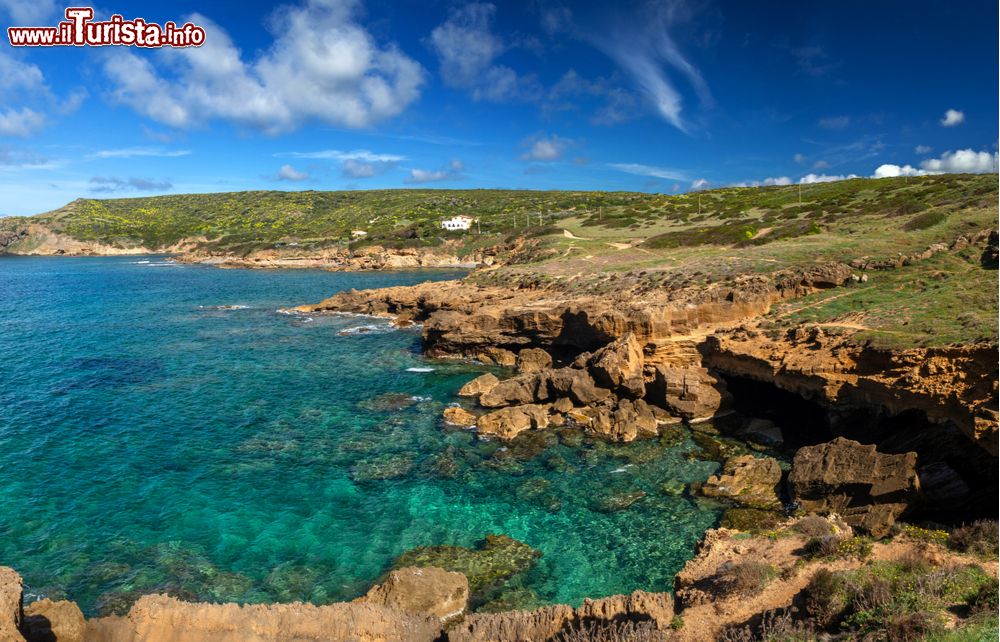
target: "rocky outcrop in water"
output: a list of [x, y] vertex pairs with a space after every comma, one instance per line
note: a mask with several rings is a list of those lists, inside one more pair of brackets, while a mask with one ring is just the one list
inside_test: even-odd
[[433, 615], [443, 621], [455, 618], [463, 613], [467, 606], [470, 592], [468, 580], [464, 574], [433, 567], [406, 567], [391, 571], [385, 580], [371, 588], [366, 595], [357, 601], [397, 608], [413, 613]]
[[712, 476], [699, 487], [700, 493], [705, 496], [730, 500], [737, 504], [750, 508], [769, 510], [780, 508], [781, 504], [777, 492], [782, 476], [779, 462], [772, 458], [757, 458], [747, 455], [730, 458], [725, 462], [721, 471], [716, 475]]

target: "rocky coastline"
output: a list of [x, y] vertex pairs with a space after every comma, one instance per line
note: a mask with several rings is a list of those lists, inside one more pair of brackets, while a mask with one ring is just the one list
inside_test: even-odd
[[[894, 349], [870, 345], [818, 324], [777, 327], [764, 317], [778, 303], [860, 282], [867, 270], [895, 268], [970, 244], [995, 247], [996, 233], [978, 234], [885, 264], [839, 262], [734, 277], [705, 285], [652, 289], [623, 277], [611, 293], [571, 292], [557, 285], [523, 282], [505, 286], [492, 283], [487, 269], [460, 281], [344, 293], [294, 310], [306, 314], [352, 313], [391, 317], [396, 325], [420, 324], [424, 352], [430, 357], [470, 359], [507, 368], [506, 376], [484, 375], [466, 383], [442, 422], [471, 429], [483, 438], [515, 442], [540, 431], [578, 430], [618, 443], [666, 437], [680, 423], [693, 428], [723, 466], [718, 474], [683, 491], [729, 504], [722, 528], [707, 531], [697, 554], [676, 578], [673, 594], [641, 592], [586, 601], [578, 608], [561, 605], [496, 613], [470, 612], [474, 578], [430, 560], [395, 569], [358, 601], [326, 605], [290, 604], [243, 606], [187, 603], [166, 595], [142, 596], [125, 615], [85, 620], [72, 603], [40, 601], [23, 608], [20, 578], [10, 569], [0, 569], [0, 642], [50, 639], [94, 642], [191, 640], [530, 641], [596, 640], [601, 632], [636, 640], [751, 640], [806, 630], [838, 639], [861, 639], [875, 625], [856, 616], [882, 618], [877, 639], [919, 639], [925, 633], [974, 625], [996, 606], [996, 513], [998, 480], [997, 345]], [[397, 254], [399, 261], [373, 251], [333, 269], [393, 269], [445, 266], [423, 254]], [[893, 604], [896, 580], [920, 582], [921, 611]], [[286, 267], [279, 258], [257, 257], [251, 267]], [[749, 446], [737, 453], [720, 446], [724, 438]], [[767, 454], [781, 450], [793, 460], [785, 467]], [[874, 589], [866, 576], [890, 578]], [[233, 258], [212, 264], [247, 268]]]

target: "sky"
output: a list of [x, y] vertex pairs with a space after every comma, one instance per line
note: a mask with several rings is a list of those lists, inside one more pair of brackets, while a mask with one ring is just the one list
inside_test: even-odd
[[206, 29], [202, 47], [149, 49], [134, 47], [12, 47], [5, 36], [8, 26], [56, 26], [66, 6], [50, 0], [0, 0], [0, 216], [45, 212], [77, 199], [265, 189], [491, 188], [625, 190], [671, 193], [731, 185], [794, 184], [861, 176], [996, 171], [998, 134], [998, 9], [996, 1], [855, 1], [828, 2], [655, 0], [640, 2], [467, 2], [341, 0], [173, 2], [103, 1], [93, 7], [98, 20], [115, 14], [161, 24], [191, 22]]

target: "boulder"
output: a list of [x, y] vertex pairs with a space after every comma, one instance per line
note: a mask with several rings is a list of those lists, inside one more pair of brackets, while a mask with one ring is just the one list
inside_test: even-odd
[[516, 355], [511, 351], [506, 349], [489, 346], [479, 353], [479, 358], [486, 363], [492, 363], [500, 366], [511, 367], [515, 365], [516, 361]]
[[891, 454], [878, 453], [874, 445], [865, 445], [843, 438], [838, 438], [830, 442], [799, 449], [794, 457], [792, 469], [788, 479], [789, 491], [793, 499], [806, 511], [838, 514], [851, 526], [877, 537], [886, 535], [895, 521], [918, 497], [917, 453]]
[[544, 380], [543, 373], [526, 373], [499, 382], [488, 391], [480, 395], [479, 402], [483, 407], [496, 408], [519, 404], [529, 404], [544, 400], [547, 396]]
[[54, 601], [47, 599], [43, 599], [30, 604], [24, 611], [23, 628], [30, 642], [38, 641], [55, 642], [83, 642], [86, 625], [84, 615], [76, 603], [69, 601]]
[[357, 600], [388, 606], [397, 607], [408, 612], [432, 615], [442, 620], [447, 620], [462, 614], [466, 609], [469, 596], [469, 581], [463, 573], [451, 572], [435, 567], [406, 567], [391, 571], [385, 581], [372, 587], [365, 596]]
[[475, 425], [477, 419], [475, 415], [463, 408], [455, 406], [447, 408], [443, 411], [443, 419], [446, 424], [455, 426], [468, 427]]
[[779, 464], [774, 458], [756, 458], [750, 455], [728, 458], [720, 473], [711, 477], [701, 485], [701, 494], [708, 497], [728, 499], [746, 507], [760, 509], [775, 509], [782, 506], [775, 490], [783, 476]]
[[654, 437], [658, 435], [657, 422], [648, 404], [642, 400], [621, 399], [615, 407], [602, 406], [584, 409], [584, 413], [589, 417], [590, 421], [583, 424], [587, 426], [590, 430], [600, 435], [616, 441], [629, 442], [641, 437]]
[[568, 397], [575, 405], [585, 406], [599, 402], [612, 397], [611, 392], [607, 389], [597, 387], [594, 381], [586, 370], [567, 367], [548, 371], [545, 375], [544, 382], [546, 389], [546, 398]]
[[515, 367], [519, 373], [528, 373], [537, 372], [551, 368], [553, 361], [551, 355], [544, 350], [537, 348], [527, 348], [521, 350], [517, 355]]
[[548, 413], [545, 407], [534, 404], [526, 404], [517, 406], [506, 407], [480, 416], [476, 422], [478, 434], [489, 435], [505, 440], [511, 440], [520, 433], [532, 429], [540, 429], [548, 426]]
[[24, 642], [24, 638], [19, 631], [22, 621], [22, 580], [19, 574], [9, 567], [0, 567], [0, 642]]
[[616, 391], [620, 395], [633, 398], [640, 398], [644, 392], [643, 368], [644, 362], [642, 346], [631, 332], [595, 352], [588, 363], [589, 370], [594, 380], [599, 386]]
[[675, 368], [661, 365], [657, 365], [654, 370], [652, 379], [647, 385], [646, 400], [657, 406], [664, 408], [672, 414], [690, 420], [709, 418], [727, 409], [731, 401], [731, 396], [726, 389], [724, 381], [714, 376], [706, 368]]
[[476, 397], [493, 389], [500, 381], [496, 376], [491, 373], [486, 373], [468, 382], [459, 390], [458, 395], [465, 397]]

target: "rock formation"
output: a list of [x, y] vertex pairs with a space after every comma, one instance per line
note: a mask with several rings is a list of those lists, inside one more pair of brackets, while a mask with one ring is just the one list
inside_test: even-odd
[[463, 573], [445, 571], [434, 567], [406, 567], [391, 571], [385, 581], [371, 588], [365, 596], [356, 600], [369, 603], [398, 608], [413, 613], [433, 615], [443, 621], [457, 617], [465, 611], [469, 597], [469, 581]]
[[864, 445], [841, 437], [828, 443], [799, 449], [795, 456], [788, 483], [791, 496], [804, 510], [821, 513], [836, 513], [852, 526], [878, 537], [886, 535], [895, 521], [915, 500], [919, 483], [916, 471], [917, 457], [915, 453], [896, 455], [878, 453], [873, 445]]
[[724, 498], [746, 507], [760, 509], [776, 509], [782, 506], [776, 491], [781, 480], [782, 472], [778, 462], [772, 458], [756, 458], [749, 455], [730, 458], [726, 460], [720, 473], [712, 476], [700, 486], [700, 493], [708, 497]]

